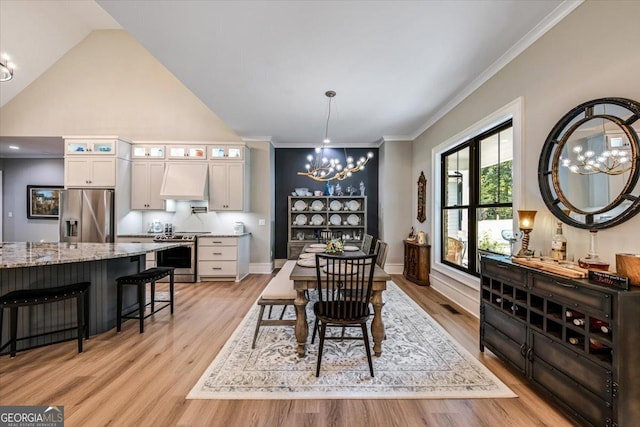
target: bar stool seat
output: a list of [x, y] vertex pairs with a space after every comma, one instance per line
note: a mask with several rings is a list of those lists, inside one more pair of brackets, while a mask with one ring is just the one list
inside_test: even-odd
[[[139, 319], [139, 325], [140, 333], [144, 333], [144, 319], [169, 306], [172, 315], [174, 311], [174, 267], [154, 267], [141, 272], [121, 277], [116, 279], [117, 285], [117, 332], [121, 332], [122, 319]], [[128, 313], [122, 314], [123, 298], [123, 286], [130, 285], [137, 286], [137, 291], [138, 307]], [[170, 276], [170, 285], [169, 300], [155, 300], [155, 282], [167, 276]], [[146, 303], [145, 293], [147, 283], [151, 284], [151, 298], [149, 303]], [[166, 304], [156, 309], [155, 302], [165, 302]], [[146, 306], [151, 306], [150, 314], [144, 315]], [[138, 312], [138, 316], [131, 316], [134, 312]]]
[[[79, 353], [83, 351], [82, 343], [83, 337], [89, 340], [89, 292], [90, 282], [80, 282], [78, 283], [51, 288], [25, 289], [12, 291], [0, 297], [0, 345], [1, 340], [3, 317], [3, 310], [7, 307], [10, 311], [10, 317], [9, 321], [10, 337], [9, 341], [0, 347], [0, 351], [10, 344], [10, 358], [15, 357], [17, 350], [17, 341], [77, 329], [78, 349]], [[72, 298], [76, 298], [77, 323], [75, 327], [67, 328], [45, 333], [17, 338], [18, 308], [56, 302]]]

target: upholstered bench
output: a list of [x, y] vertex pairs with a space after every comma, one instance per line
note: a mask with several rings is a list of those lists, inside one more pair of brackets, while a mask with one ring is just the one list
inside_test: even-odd
[[[10, 317], [9, 321], [10, 339], [6, 344], [0, 347], [0, 351], [10, 344], [10, 358], [15, 357], [17, 340], [23, 340], [77, 329], [78, 352], [83, 352], [83, 337], [89, 340], [89, 297], [88, 290], [90, 286], [90, 282], [80, 282], [73, 284], [51, 288], [25, 289], [12, 291], [0, 297], [0, 345], [1, 339], [3, 316], [3, 310], [6, 308], [10, 309]], [[77, 326], [58, 330], [50, 332], [17, 338], [18, 308], [57, 302], [72, 298], [76, 298]]]
[[[121, 332], [122, 319], [139, 319], [139, 325], [140, 333], [144, 333], [144, 319], [169, 306], [172, 315], [174, 311], [174, 267], [154, 267], [141, 272], [121, 277], [116, 279], [117, 285], [117, 332]], [[138, 307], [126, 314], [122, 314], [123, 298], [123, 287], [126, 285], [137, 286], [137, 293]], [[155, 282], [168, 276], [170, 277], [170, 282], [169, 300], [155, 300]], [[146, 303], [146, 283], [150, 283], [151, 298], [149, 303]], [[155, 302], [168, 303], [156, 309]], [[151, 306], [150, 313], [144, 316], [146, 306]], [[134, 312], [138, 312], [138, 316], [131, 316]]]
[[[289, 279], [290, 274], [295, 265], [296, 261], [291, 260], [286, 262], [277, 274], [270, 281], [263, 291], [257, 303], [260, 307], [260, 310], [255, 331], [252, 345], [252, 349], [255, 348], [256, 340], [261, 326], [295, 326], [295, 319], [289, 320], [284, 320], [283, 318], [287, 305], [293, 305], [296, 297], [296, 292], [293, 286], [293, 281]], [[267, 305], [270, 309], [274, 306], [284, 306], [279, 319], [270, 319], [271, 311], [268, 319], [263, 319], [264, 310]]]

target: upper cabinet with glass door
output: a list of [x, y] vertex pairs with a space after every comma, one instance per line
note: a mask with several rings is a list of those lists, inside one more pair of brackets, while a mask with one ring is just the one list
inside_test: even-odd
[[194, 160], [205, 160], [207, 151], [206, 145], [171, 145], [167, 147], [167, 158], [173, 159]]
[[137, 144], [132, 146], [132, 158], [137, 159], [165, 159], [165, 145], [147, 144]]
[[237, 160], [244, 160], [245, 155], [244, 150], [245, 147], [242, 145], [213, 145], [209, 146], [209, 160], [222, 160], [226, 159]]
[[103, 139], [100, 138], [96, 139], [65, 139], [65, 155], [116, 155], [117, 138], [105, 138]]

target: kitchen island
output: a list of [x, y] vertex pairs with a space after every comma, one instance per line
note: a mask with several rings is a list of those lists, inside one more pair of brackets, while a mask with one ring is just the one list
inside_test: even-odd
[[[144, 270], [146, 254], [177, 246], [175, 242], [163, 243], [48, 243], [16, 242], [14, 243], [2, 243], [0, 250], [0, 295], [19, 289], [34, 289], [61, 286], [84, 281], [91, 282], [89, 293], [90, 305], [89, 331], [91, 335], [102, 333], [116, 326], [116, 278]], [[67, 327], [75, 322], [76, 310], [75, 305], [71, 299], [59, 302], [21, 309], [19, 313], [18, 336], [36, 335]], [[18, 350], [73, 338], [75, 333], [71, 331], [57, 334], [53, 334], [18, 342]], [[135, 290], [129, 289], [130, 293], [125, 293], [125, 307], [132, 306], [136, 303]], [[2, 337], [6, 340], [9, 335], [8, 326], [9, 321], [4, 321], [3, 326]]]

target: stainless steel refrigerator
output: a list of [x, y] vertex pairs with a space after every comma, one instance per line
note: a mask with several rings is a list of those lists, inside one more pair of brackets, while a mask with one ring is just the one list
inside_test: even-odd
[[61, 242], [81, 242], [114, 243], [114, 189], [67, 189], [60, 192], [60, 207], [59, 238]]

